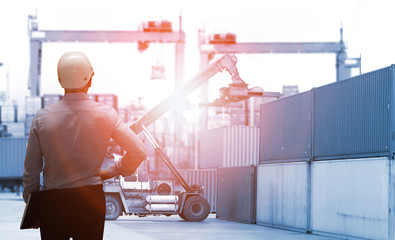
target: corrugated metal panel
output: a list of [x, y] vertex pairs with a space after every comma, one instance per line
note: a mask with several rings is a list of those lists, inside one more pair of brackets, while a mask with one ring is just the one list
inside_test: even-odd
[[261, 117], [260, 124], [261, 128], [260, 135], [260, 154], [259, 158], [261, 163], [273, 161], [305, 161], [310, 159], [311, 155], [311, 127], [312, 105], [312, 91], [308, 91], [300, 94], [285, 98], [266, 104], [261, 105]]
[[388, 220], [389, 208], [388, 196], [389, 187], [393, 188], [393, 184], [389, 186], [389, 159], [385, 158], [352, 159], [333, 161], [326, 161], [314, 162], [312, 166], [312, 226], [313, 232], [323, 232], [369, 239], [388, 239], [389, 227], [389, 218]]
[[42, 108], [42, 102], [41, 97], [31, 96], [26, 96], [25, 98], [25, 102], [26, 114], [31, 115], [38, 113], [36, 112]]
[[211, 213], [216, 212], [217, 198], [217, 169], [200, 169], [196, 170], [180, 170], [180, 172], [183, 176], [189, 185], [196, 184], [200, 186], [204, 187], [203, 192], [203, 197], [209, 202], [211, 209]]
[[253, 165], [257, 165], [259, 157], [259, 128], [254, 127], [239, 126], [235, 127], [225, 127], [224, 146], [224, 150], [223, 167], [231, 167]]
[[8, 106], [2, 106], [0, 110], [1, 110], [1, 121], [4, 122], [15, 122], [17, 119], [17, 107], [15, 106], [10, 105]]
[[18, 112], [17, 114], [18, 122], [24, 122], [26, 118], [26, 108], [24, 107], [18, 107]]
[[223, 150], [224, 148], [224, 127], [213, 129], [200, 133], [199, 144], [199, 168], [215, 168], [222, 167], [222, 163], [224, 156]]
[[259, 151], [259, 128], [255, 127], [239, 126], [227, 126], [214, 129], [201, 133], [200, 138], [200, 154], [199, 167], [202, 168], [230, 167], [254, 165], [258, 165]]
[[[389, 176], [388, 200], [388, 210], [389, 208], [388, 214], [389, 222], [388, 220], [389, 231], [388, 233], [389, 239], [395, 239], [395, 224], [394, 226], [395, 220], [395, 216], [394, 212], [395, 206], [395, 188], [392, 186], [395, 186], [395, 167], [394, 163], [391, 159], [390, 161], [388, 161], [390, 169]], [[393, 157], [389, 158], [392, 159], [392, 158]]]
[[7, 124], [7, 132], [13, 137], [25, 137], [25, 123], [23, 122], [12, 122], [10, 123], [5, 123], [6, 126]]
[[252, 166], [241, 167], [218, 168], [218, 199], [216, 216], [221, 219], [234, 221], [253, 224], [256, 222], [256, 167]]
[[308, 214], [309, 209], [308, 202], [308, 164], [304, 162], [298, 163], [287, 163], [267, 164], [259, 165], [257, 176], [257, 211], [256, 218], [257, 224], [282, 228], [289, 229], [306, 231], [308, 227]]
[[27, 138], [11, 138], [0, 138], [0, 179], [18, 178], [22, 178], [24, 166], [25, 154], [26, 152]]
[[390, 152], [390, 137], [391, 133], [390, 124], [390, 116], [391, 110], [394, 106], [390, 103], [394, 78], [393, 73], [395, 67], [392, 66], [368, 73], [343, 81], [320, 87], [315, 89], [314, 140], [314, 152], [316, 159], [341, 158], [350, 158], [364, 156], [382, 156]]
[[122, 120], [122, 121], [126, 123], [129, 122], [130, 117], [130, 113], [129, 109], [125, 108], [118, 108], [118, 115]]

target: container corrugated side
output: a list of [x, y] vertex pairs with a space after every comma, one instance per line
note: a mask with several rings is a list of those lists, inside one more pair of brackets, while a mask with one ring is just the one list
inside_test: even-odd
[[326, 233], [369, 239], [388, 239], [390, 230], [393, 232], [393, 226], [389, 221], [389, 214], [392, 208], [389, 204], [389, 188], [393, 188], [392, 184], [389, 185], [389, 161], [387, 157], [379, 158], [352, 159], [332, 161], [318, 161], [313, 163], [312, 168], [312, 231], [318, 233]]
[[224, 156], [222, 166], [225, 167], [232, 167], [254, 165], [258, 165], [259, 155], [259, 127], [235, 126], [228, 126], [224, 127], [225, 133], [223, 140], [224, 142]]
[[27, 138], [18, 138], [7, 137], [3, 138], [0, 138], [0, 179], [21, 179], [23, 175], [27, 141]]
[[37, 111], [41, 109], [42, 107], [42, 101], [41, 97], [33, 96], [26, 96], [25, 99], [25, 105], [26, 111], [25, 111], [27, 115], [33, 115], [37, 113]]
[[1, 112], [1, 121], [4, 122], [15, 122], [17, 119], [17, 108], [15, 106], [9, 105], [11, 106], [3, 106], [0, 108]]
[[312, 91], [302, 93], [265, 104], [261, 105], [260, 134], [260, 141], [259, 158], [261, 163], [284, 161], [306, 161], [311, 159], [311, 147], [312, 111]]
[[314, 99], [315, 103], [314, 116], [314, 151], [315, 159], [333, 159], [363, 157], [388, 156], [390, 151], [391, 124], [390, 123], [391, 111], [394, 111], [394, 107], [390, 101], [394, 94], [392, 90], [394, 83], [394, 66], [391, 66], [348, 79], [343, 81], [316, 88]]
[[218, 183], [217, 206], [216, 217], [221, 219], [252, 224], [256, 223], [256, 166], [245, 166], [239, 167], [218, 168]]
[[286, 229], [301, 231], [307, 231], [309, 227], [308, 225], [309, 211], [308, 198], [309, 170], [308, 163], [304, 162], [295, 162], [293, 163], [283, 163], [263, 164], [258, 166], [257, 175], [257, 211], [256, 218], [257, 224], [262, 225]]
[[199, 168], [206, 168], [231, 167], [242, 166], [257, 165], [259, 156], [259, 128], [255, 127], [239, 126], [227, 126], [209, 130], [200, 134], [200, 149]]
[[130, 117], [130, 113], [129, 109], [125, 108], [118, 108], [118, 116], [120, 117], [122, 121], [126, 123], [129, 122]]
[[189, 185], [196, 184], [202, 187], [203, 187], [203, 197], [209, 202], [211, 209], [212, 213], [216, 212], [217, 198], [217, 169], [202, 169], [192, 170], [186, 169], [188, 170], [180, 170], [180, 172], [183, 176]]
[[12, 122], [10, 123], [5, 123], [5, 124], [7, 127], [7, 132], [13, 137], [25, 137], [25, 123], [23, 122]]

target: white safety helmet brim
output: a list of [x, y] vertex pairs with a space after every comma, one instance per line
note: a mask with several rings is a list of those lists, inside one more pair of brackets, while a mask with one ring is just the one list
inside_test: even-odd
[[94, 73], [89, 60], [85, 54], [81, 52], [74, 51], [72, 52], [68, 52], [63, 55], [59, 60], [57, 69], [58, 73], [58, 78], [60, 83], [63, 88], [71, 89], [80, 88], [86, 85], [94, 74]]

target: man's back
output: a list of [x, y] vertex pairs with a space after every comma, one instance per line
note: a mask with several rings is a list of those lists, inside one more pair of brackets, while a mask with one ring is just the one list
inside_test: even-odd
[[42, 153], [45, 158], [45, 164], [43, 173], [45, 186], [46, 189], [67, 188], [79, 187], [86, 185], [101, 184], [101, 179], [96, 175], [100, 169], [103, 158], [104, 159], [108, 143], [117, 120], [117, 115], [116, 111], [108, 106], [91, 101], [85, 93], [72, 93], [66, 94], [62, 100], [38, 112], [33, 125], [39, 139]]

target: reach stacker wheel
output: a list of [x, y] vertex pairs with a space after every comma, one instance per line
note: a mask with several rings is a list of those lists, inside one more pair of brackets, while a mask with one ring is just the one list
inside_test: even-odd
[[195, 222], [200, 222], [205, 220], [208, 216], [210, 212], [210, 208], [209, 204], [206, 199], [200, 196], [190, 196], [185, 202], [184, 208], [182, 213], [178, 215], [184, 219], [188, 221]]
[[184, 220], [187, 220], [184, 215], [183, 213], [179, 213], [178, 215]]
[[105, 196], [106, 202], [106, 214], [105, 219], [108, 220], [116, 220], [121, 214], [121, 205], [118, 197], [111, 195], [107, 195]]

